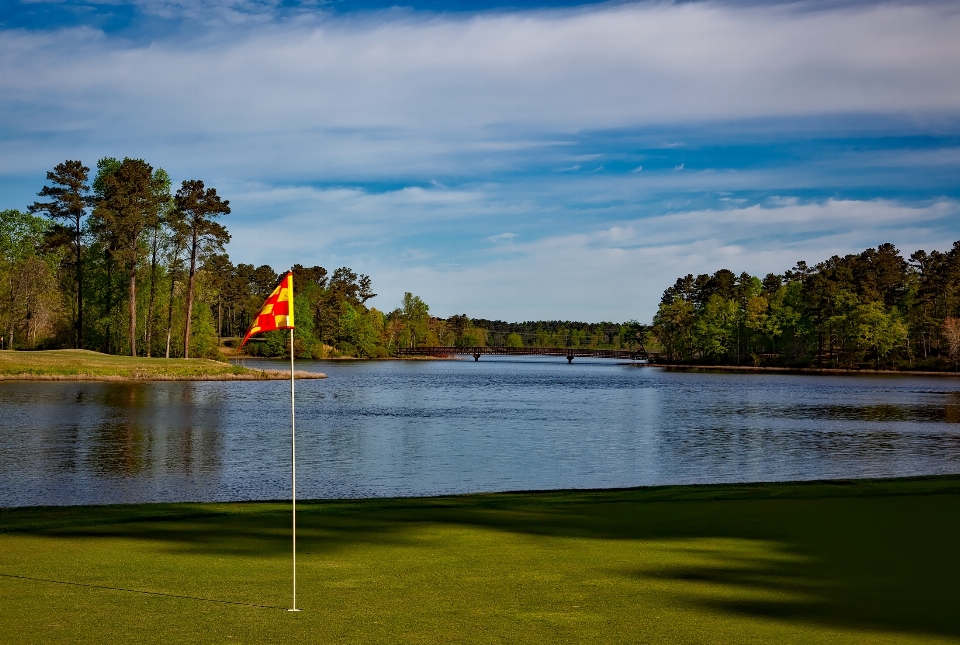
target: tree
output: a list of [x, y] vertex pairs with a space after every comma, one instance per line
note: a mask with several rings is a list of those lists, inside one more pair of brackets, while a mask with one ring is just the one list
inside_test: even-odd
[[217, 299], [217, 330], [218, 346], [220, 346], [223, 328], [223, 318], [222, 314], [224, 301], [232, 279], [234, 271], [233, 265], [226, 253], [209, 255], [204, 264], [204, 270], [209, 274], [208, 278], [210, 286], [216, 295]]
[[169, 230], [169, 237], [166, 252], [167, 271], [170, 283], [167, 311], [166, 342], [165, 347], [165, 358], [170, 359], [173, 321], [173, 313], [175, 290], [178, 277], [182, 275], [184, 260], [183, 255], [187, 247], [189, 232], [183, 213], [176, 208], [169, 210], [166, 222]]
[[0, 324], [6, 333], [5, 345], [12, 349], [15, 345], [15, 334], [18, 329], [24, 329], [24, 345], [36, 342], [37, 331], [43, 326], [49, 323], [56, 308], [57, 293], [53, 283], [53, 274], [48, 264], [49, 258], [42, 258], [37, 252], [44, 242], [44, 233], [47, 227], [43, 219], [14, 209], [0, 211], [0, 299], [3, 303], [0, 313]]
[[157, 207], [152, 166], [141, 159], [125, 159], [117, 164], [114, 159], [104, 159], [98, 166], [100, 170], [94, 184], [96, 198], [94, 211], [95, 227], [113, 241], [116, 249], [113, 257], [126, 271], [128, 284], [129, 339], [130, 355], [137, 356], [136, 337], [137, 318], [136, 307], [136, 290], [141, 236], [156, 215]]
[[737, 310], [735, 301], [726, 299], [715, 292], [698, 312], [695, 321], [695, 329], [702, 356], [718, 359], [729, 352], [734, 335], [737, 318]]
[[960, 362], [960, 319], [951, 316], [944, 319], [943, 326], [943, 334], [948, 346], [948, 354], [954, 365], [954, 369], [957, 369], [958, 362]]
[[[90, 169], [78, 161], [68, 160], [56, 166], [52, 172], [47, 172], [47, 180], [54, 186], [44, 186], [37, 196], [52, 198], [47, 202], [35, 202], [29, 208], [31, 213], [46, 212], [49, 218], [55, 222], [51, 237], [68, 240], [72, 253], [75, 270], [75, 314], [74, 318], [75, 338], [74, 347], [83, 348], [83, 239], [85, 232], [84, 220], [87, 207], [92, 204], [87, 183]], [[68, 226], [60, 225], [57, 220], [67, 220]]]
[[881, 301], [872, 301], [861, 305], [856, 310], [855, 319], [856, 341], [860, 348], [866, 349], [873, 348], [876, 354], [876, 364], [878, 368], [882, 359], [895, 347], [905, 341], [907, 332], [895, 307], [888, 313]]
[[185, 226], [188, 232], [189, 269], [184, 338], [184, 357], [189, 358], [190, 336], [194, 294], [194, 286], [197, 262], [214, 253], [223, 251], [223, 247], [231, 238], [226, 229], [213, 220], [221, 215], [230, 213], [229, 201], [220, 199], [215, 188], [206, 188], [201, 180], [185, 180], [175, 196], [176, 209], [182, 213]]
[[154, 171], [151, 182], [151, 186], [153, 194], [153, 208], [149, 215], [149, 225], [151, 232], [151, 243], [150, 290], [147, 310], [145, 343], [147, 357], [151, 357], [154, 323], [154, 308], [158, 275], [159, 257], [161, 249], [163, 231], [172, 203], [170, 192], [171, 182], [169, 176], [161, 167]]
[[523, 342], [521, 335], [515, 332], [507, 335], [505, 342], [505, 346], [509, 348], [523, 348]]
[[650, 326], [642, 324], [635, 320], [631, 320], [620, 326], [620, 333], [621, 341], [627, 348], [645, 350], [645, 343], [650, 330]]
[[402, 318], [409, 333], [411, 347], [416, 347], [418, 342], [423, 340], [427, 336], [428, 330], [427, 326], [429, 314], [429, 306], [418, 297], [407, 291], [403, 298], [401, 310], [402, 314]]
[[652, 330], [667, 354], [668, 361], [689, 356], [689, 344], [694, 318], [694, 308], [690, 302], [681, 297], [677, 297], [671, 302], [661, 304], [653, 320]]
[[355, 349], [358, 355], [368, 357], [374, 356], [378, 338], [378, 334], [372, 318], [359, 312], [349, 301], [341, 302], [342, 313], [340, 319], [341, 330], [340, 335], [343, 340], [341, 346], [347, 349], [351, 347]]

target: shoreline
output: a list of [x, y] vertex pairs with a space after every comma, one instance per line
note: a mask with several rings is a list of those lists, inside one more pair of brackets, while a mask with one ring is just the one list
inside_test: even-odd
[[[897, 489], [906, 484], [922, 488], [925, 483], [936, 493], [960, 494], [960, 473], [937, 474], [882, 477], [788, 480], [670, 484], [654, 484], [624, 487], [590, 488], [528, 489], [410, 496], [297, 498], [298, 504], [312, 505], [343, 504], [413, 504], [443, 502], [458, 503], [488, 500], [525, 498], [529, 500], [555, 498], [583, 501], [612, 496], [638, 496], [652, 502], [682, 498], [689, 501], [715, 501], [755, 497], [773, 499], [789, 499], [804, 497], [804, 493], [816, 488], [829, 489], [828, 494], [820, 494], [817, 498], [848, 497], [861, 497], [865, 495], [901, 495]], [[81, 504], [49, 505], [0, 506], [0, 514], [23, 511], [65, 509], [97, 509], [170, 506], [277, 505], [290, 504], [290, 498], [204, 501], [191, 500], [118, 503], [114, 502]]]
[[[149, 382], [172, 381], [267, 381], [290, 380], [290, 371], [276, 370], [256, 370], [254, 374], [237, 374], [187, 375], [113, 375], [79, 374], [66, 375], [50, 374], [0, 374], [0, 381], [27, 381], [42, 382], [65, 381], [90, 382]], [[295, 371], [295, 380], [327, 379], [327, 374], [318, 372]]]
[[822, 375], [886, 375], [909, 376], [935, 376], [956, 377], [960, 376], [960, 372], [920, 370], [890, 370], [839, 368], [759, 366], [715, 365], [698, 365], [655, 363], [626, 363], [625, 365], [637, 367], [655, 367], [678, 371], [719, 371], [770, 372]]

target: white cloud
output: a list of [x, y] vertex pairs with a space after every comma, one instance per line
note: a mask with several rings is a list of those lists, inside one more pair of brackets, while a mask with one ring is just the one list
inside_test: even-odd
[[[623, 217], [614, 223], [590, 223], [577, 227], [528, 226], [524, 234], [489, 230], [500, 225], [497, 186], [487, 186], [471, 191], [421, 190], [413, 203], [406, 189], [377, 194], [352, 189], [290, 190], [291, 216], [271, 226], [246, 224], [233, 228], [237, 240], [230, 249], [233, 255], [279, 265], [292, 255], [305, 264], [348, 265], [375, 278], [378, 307], [392, 309], [406, 290], [419, 294], [441, 315], [466, 312], [475, 316], [509, 318], [650, 319], [663, 290], [682, 274], [711, 273], [721, 268], [760, 274], [785, 271], [800, 259], [813, 263], [887, 242], [897, 244], [906, 255], [919, 248], [945, 250], [951, 245], [950, 228], [960, 215], [960, 202], [944, 199], [920, 206], [885, 200], [828, 200], [808, 203], [789, 196], [771, 199], [762, 205], [685, 211], [653, 217]], [[449, 209], [443, 222], [421, 215], [414, 203]], [[394, 220], [394, 231], [406, 231], [404, 239], [385, 242], [381, 233], [385, 220]], [[542, 220], [535, 201], [530, 211], [517, 210], [518, 221]], [[578, 217], [582, 212], [573, 206], [570, 212], [552, 211], [547, 222], [564, 221], [566, 216]], [[285, 231], [297, 231], [292, 239]]]
[[957, 113], [960, 105], [960, 13], [952, 5], [871, 5], [802, 12], [797, 6], [731, 6], [713, 3], [602, 6], [595, 9], [423, 17], [388, 12], [363, 18], [305, 18], [250, 27], [225, 25], [201, 39], [172, 38], [134, 46], [86, 28], [46, 33], [7, 31], [0, 36], [4, 138], [3, 173], [29, 165], [44, 169], [50, 165], [49, 145], [38, 145], [37, 135], [57, 133], [55, 159], [62, 160], [64, 143], [83, 149], [123, 145], [177, 160], [169, 166], [198, 159], [229, 174], [246, 171], [246, 178], [295, 172], [300, 175], [405, 174], [447, 167], [455, 156], [461, 165], [476, 160], [468, 153], [519, 145], [518, 131], [552, 133], [706, 120], [844, 113]]
[[[434, 313], [445, 316], [465, 312], [478, 317], [514, 319], [519, 311], [526, 319], [651, 320], [663, 290], [685, 274], [712, 273], [721, 268], [763, 276], [769, 272], [782, 273], [801, 259], [813, 264], [833, 256], [859, 252], [868, 247], [891, 241], [906, 255], [920, 248], [946, 250], [953, 244], [935, 224], [960, 215], [960, 203], [945, 201], [918, 208], [879, 200], [865, 202], [832, 200], [820, 203], [684, 213], [647, 220], [639, 220], [586, 234], [560, 235], [514, 246], [515, 255], [479, 266], [449, 268], [420, 265], [380, 272], [379, 301], [386, 308], [395, 307], [403, 290], [415, 292], [431, 304]], [[798, 238], [776, 233], [781, 226], [791, 230], [803, 223], [822, 230]], [[744, 231], [754, 234], [744, 238]]]
[[[601, 5], [585, 9], [426, 16], [400, 10], [346, 17], [305, 16], [279, 21], [239, 0], [208, 0], [202, 5], [150, 0], [150, 13], [173, 16], [196, 8], [196, 18], [218, 26], [131, 44], [85, 27], [52, 32], [0, 31], [0, 180], [30, 174], [36, 192], [46, 171], [65, 158], [143, 157], [179, 178], [201, 177], [232, 201], [230, 253], [236, 261], [345, 265], [373, 276], [383, 307], [393, 308], [404, 291], [418, 292], [442, 315], [463, 312], [490, 317], [649, 318], [663, 288], [679, 275], [727, 268], [763, 273], [892, 240], [906, 250], [946, 246], [957, 229], [957, 204], [929, 193], [925, 207], [881, 200], [776, 201], [745, 207], [736, 191], [778, 191], [787, 196], [835, 187], [875, 189], [906, 167], [950, 172], [958, 165], [956, 148], [875, 153], [865, 150], [749, 170], [702, 170], [685, 154], [690, 170], [677, 157], [631, 158], [619, 175], [614, 169], [624, 160], [573, 145], [584, 131], [625, 132], [664, 126], [651, 143], [666, 155], [696, 148], [685, 135], [708, 122], [847, 115], [931, 122], [955, 119], [960, 109], [960, 14], [955, 4], [833, 6], [821, 10], [804, 3], [775, 6], [708, 2]], [[731, 210], [705, 210], [689, 203], [693, 191], [724, 193]], [[651, 193], [672, 194], [652, 212], [645, 207]]]

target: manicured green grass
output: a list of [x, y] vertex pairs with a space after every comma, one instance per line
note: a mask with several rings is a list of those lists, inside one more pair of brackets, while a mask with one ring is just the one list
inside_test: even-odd
[[[51, 350], [47, 351], [0, 351], [0, 379], [38, 379], [42, 380], [73, 379], [111, 380], [240, 380], [270, 378], [289, 378], [288, 372], [269, 370], [254, 370], [208, 359], [181, 359], [149, 358], [109, 355], [87, 350]], [[297, 373], [305, 378], [315, 378], [322, 375]]]
[[500, 494], [424, 499], [305, 502], [298, 505], [298, 600], [304, 611], [290, 614], [289, 503], [191, 504], [19, 509], [0, 510], [0, 641], [22, 643], [843, 643], [957, 642], [960, 638], [960, 476], [908, 480], [663, 488], [612, 491]]

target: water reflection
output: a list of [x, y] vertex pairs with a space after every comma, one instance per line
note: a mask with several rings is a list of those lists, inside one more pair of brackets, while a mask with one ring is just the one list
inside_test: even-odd
[[[960, 381], [948, 378], [841, 377], [671, 372], [590, 360], [568, 365], [564, 361], [486, 357], [482, 362], [464, 361], [308, 364], [300, 366], [329, 372], [329, 381], [302, 381], [298, 387], [298, 487], [305, 497], [419, 495], [488, 490], [629, 486], [648, 484], [908, 475], [960, 472]], [[0, 383], [0, 505], [283, 498], [288, 494], [289, 464], [288, 391], [284, 382], [230, 383]]]

